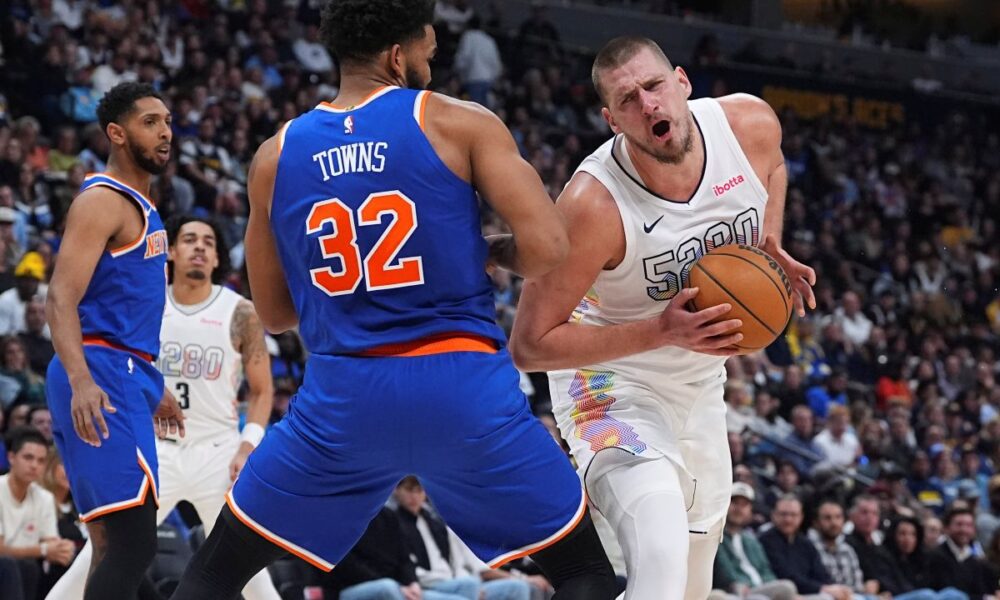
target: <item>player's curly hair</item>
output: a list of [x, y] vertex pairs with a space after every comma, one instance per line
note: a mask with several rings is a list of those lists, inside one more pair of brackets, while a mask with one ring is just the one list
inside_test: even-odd
[[149, 96], [163, 100], [162, 96], [149, 84], [136, 82], [125, 82], [117, 85], [107, 92], [100, 101], [97, 108], [97, 115], [102, 131], [106, 131], [108, 124], [113, 123], [118, 123], [134, 110], [136, 101]]
[[[192, 222], [206, 223], [213, 231], [216, 239], [216, 250], [218, 257], [218, 266], [212, 273], [211, 279], [213, 284], [220, 284], [231, 272], [230, 249], [224, 234], [218, 222], [210, 217], [187, 214], [173, 215], [166, 223], [164, 227], [167, 234], [169, 246], [173, 246], [176, 242], [180, 229], [186, 224]], [[171, 260], [168, 264], [168, 279], [173, 283], [173, 264]]]
[[433, 23], [435, 0], [329, 0], [322, 13], [321, 26], [321, 38], [329, 50], [342, 62], [367, 62], [380, 52], [396, 44], [401, 44], [424, 37], [424, 26]]

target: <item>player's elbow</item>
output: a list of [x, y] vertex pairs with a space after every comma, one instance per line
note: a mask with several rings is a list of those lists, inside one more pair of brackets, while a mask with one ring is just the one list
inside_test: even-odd
[[65, 292], [60, 285], [54, 284], [50, 286], [46, 295], [45, 304], [45, 313], [46, 321], [53, 330], [60, 321], [59, 316], [63, 312], [69, 307], [69, 309], [75, 310], [76, 306], [68, 302]]
[[531, 261], [523, 261], [520, 276], [527, 278], [540, 277], [550, 272], [562, 264], [568, 256], [570, 248], [568, 236], [563, 228], [557, 228], [547, 232], [536, 240], [530, 252]]
[[526, 372], [532, 372], [544, 370], [540, 362], [541, 352], [539, 352], [536, 344], [519, 333], [515, 330], [510, 337], [508, 344], [508, 350], [516, 367], [520, 370]]
[[280, 334], [293, 329], [298, 325], [298, 317], [294, 312], [290, 313], [278, 311], [270, 311], [262, 310], [258, 307], [258, 315], [264, 328], [268, 333], [275, 334]]

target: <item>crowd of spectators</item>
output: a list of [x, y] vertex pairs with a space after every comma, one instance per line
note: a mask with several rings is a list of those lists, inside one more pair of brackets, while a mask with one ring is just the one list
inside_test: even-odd
[[[726, 397], [737, 488], [717, 569], [718, 593], [780, 597], [787, 593], [845, 595], [932, 589], [943, 600], [996, 591], [1000, 554], [1000, 390], [996, 381], [1000, 364], [1000, 246], [996, 245], [1000, 197], [1000, 135], [991, 114], [957, 108], [932, 123], [913, 121], [874, 132], [849, 121], [801, 120], [791, 111], [781, 114], [789, 182], [784, 243], [793, 255], [816, 268], [818, 308], [793, 322], [768, 351], [729, 360]], [[164, 217], [181, 212], [211, 214], [224, 224], [236, 268], [226, 284], [246, 294], [241, 244], [247, 209], [245, 190], [247, 167], [255, 149], [286, 120], [337, 94], [336, 61], [317, 40], [317, 1], [14, 0], [0, 4], [0, 398], [0, 431], [21, 434], [25, 425], [51, 440], [51, 418], [44, 406], [44, 372], [53, 352], [42, 307], [68, 204], [86, 172], [103, 170], [109, 149], [94, 112], [101, 94], [119, 81], [144, 80], [160, 90], [174, 113], [174, 160], [150, 191]], [[539, 7], [514, 30], [502, 29], [502, 2], [478, 15], [462, 0], [438, 2], [439, 53], [432, 88], [487, 105], [507, 123], [524, 157], [536, 168], [554, 199], [582, 159], [609, 135], [589, 80], [590, 57], [566, 50], [559, 42], [559, 29]], [[475, 562], [450, 562], [463, 555], [440, 525], [398, 525], [399, 512], [371, 548], [385, 560], [418, 532], [431, 531], [441, 560], [423, 556], [397, 573], [382, 571], [397, 587], [433, 585], [419, 570], [450, 569], [489, 587]], [[302, 375], [306, 352], [294, 332], [268, 339], [275, 379], [275, 420], [282, 417]], [[58, 540], [71, 538], [74, 517], [61, 465], [43, 479], [60, 518]], [[509, 332], [522, 282], [499, 270], [494, 278], [498, 322]], [[535, 412], [551, 426], [546, 378], [538, 373], [522, 377]], [[9, 440], [0, 462], [13, 473], [19, 446]], [[47, 543], [44, 574], [64, 562]], [[525, 566], [524, 580], [536, 596], [545, 586]], [[498, 232], [503, 225], [487, 211], [483, 231]], [[934, 579], [945, 572], [945, 561], [961, 579]], [[344, 590], [347, 584], [325, 581], [322, 588]], [[0, 544], [0, 556], [21, 556]]]

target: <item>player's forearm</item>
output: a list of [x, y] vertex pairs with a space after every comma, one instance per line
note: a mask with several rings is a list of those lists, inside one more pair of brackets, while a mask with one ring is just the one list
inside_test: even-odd
[[273, 400], [273, 387], [269, 383], [265, 389], [252, 389], [248, 395], [247, 423], [255, 423], [265, 428], [271, 415]]
[[656, 324], [646, 320], [629, 323], [603, 326], [587, 325], [569, 322], [561, 324], [535, 340], [519, 333], [516, 326], [510, 342], [510, 351], [516, 365], [523, 371], [543, 371], [576, 368], [617, 359], [651, 350], [663, 344], [655, 338]]
[[266, 272], [268, 268], [257, 269], [252, 266], [252, 262], [248, 260], [248, 273], [252, 296], [256, 310], [261, 321], [267, 331], [274, 334], [281, 333], [292, 329], [298, 325], [298, 317], [284, 281], [275, 285], [270, 283], [273, 275]]
[[54, 349], [67, 373], [71, 387], [78, 383], [92, 378], [84, 356], [83, 347], [82, 331], [78, 311], [78, 303], [64, 300], [58, 292], [50, 289], [46, 304], [46, 315], [51, 334], [51, 338]]
[[787, 189], [787, 172], [783, 163], [771, 173], [767, 183], [767, 190], [768, 198], [766, 206], [761, 242], [768, 235], [774, 235], [780, 247], [782, 240], [785, 204]]

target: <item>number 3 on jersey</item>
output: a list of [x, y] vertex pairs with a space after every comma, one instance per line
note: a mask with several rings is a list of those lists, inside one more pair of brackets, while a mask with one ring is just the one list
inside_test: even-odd
[[417, 223], [415, 203], [399, 191], [371, 194], [358, 208], [357, 225], [361, 226], [381, 224], [387, 214], [391, 219], [385, 231], [364, 259], [358, 246], [355, 219], [349, 207], [337, 198], [314, 203], [307, 219], [306, 232], [311, 235], [321, 232], [327, 223], [332, 225], [334, 233], [318, 237], [323, 257], [327, 259], [339, 259], [341, 266], [339, 272], [330, 267], [315, 268], [310, 271], [313, 284], [330, 296], [335, 296], [353, 293], [364, 277], [367, 290], [372, 291], [420, 285], [424, 283], [422, 260], [420, 256], [397, 259], [397, 254], [416, 229]]

